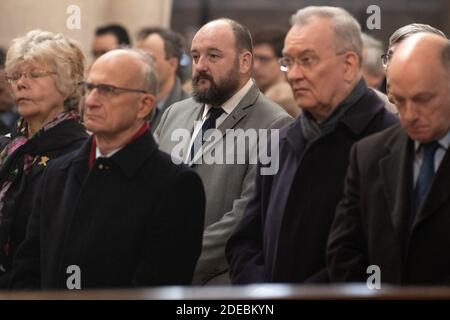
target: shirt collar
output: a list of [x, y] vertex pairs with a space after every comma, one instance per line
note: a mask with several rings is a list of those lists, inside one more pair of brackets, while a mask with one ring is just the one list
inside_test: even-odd
[[116, 153], [124, 147], [121, 147], [117, 149], [113, 150], [109, 153], [105, 155], [101, 154], [100, 150], [99, 149], [97, 145], [96, 147], [96, 154], [95, 158], [98, 159], [96, 158], [103, 157], [108, 158], [115, 154]]
[[[438, 140], [439, 145], [446, 150], [449, 148], [450, 142], [450, 129], [442, 138]], [[418, 152], [421, 145], [421, 143], [417, 141], [414, 141], [415, 147], [415, 152]]]
[[[229, 99], [224, 103], [220, 106], [225, 112], [228, 115], [232, 112], [248, 92], [252, 86], [254, 82], [250, 78], [247, 83]], [[205, 118], [209, 111], [212, 107], [211, 105], [205, 105], [205, 106], [202, 118], [203, 119]]]
[[88, 158], [88, 164], [90, 169], [91, 169], [95, 160], [100, 157], [104, 157], [108, 158], [112, 156], [129, 144], [136, 140], [147, 132], [149, 131], [149, 125], [146, 121], [130, 140], [129, 142], [119, 148], [112, 151], [106, 155], [102, 155], [97, 145], [96, 141], [95, 136], [92, 136], [89, 155]]

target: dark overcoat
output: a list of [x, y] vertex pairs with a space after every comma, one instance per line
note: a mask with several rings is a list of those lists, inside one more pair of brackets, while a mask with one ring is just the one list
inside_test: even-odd
[[72, 265], [81, 271], [81, 288], [131, 287], [136, 286], [176, 285], [189, 284], [201, 250], [205, 200], [202, 183], [197, 174], [187, 167], [173, 164], [169, 155], [159, 151], [152, 134], [148, 131], [109, 158], [97, 158], [90, 169], [88, 163], [92, 137], [77, 151], [55, 161], [47, 168], [40, 191], [37, 197], [24, 244], [20, 248], [14, 263], [13, 288], [66, 288], [70, 276], [74, 274]]
[[234, 234], [228, 242], [226, 252], [231, 268], [230, 272], [233, 283], [278, 282], [300, 283], [307, 281], [328, 281], [325, 266], [325, 252], [328, 235], [335, 213], [335, 208], [343, 193], [344, 179], [349, 160], [350, 149], [354, 143], [362, 138], [392, 125], [398, 121], [396, 117], [385, 110], [384, 104], [372, 90], [367, 90], [342, 117], [334, 128], [309, 144], [303, 134], [300, 118], [288, 127], [281, 129], [279, 147], [279, 169], [276, 175], [256, 176], [256, 192], [247, 207], [244, 215]]

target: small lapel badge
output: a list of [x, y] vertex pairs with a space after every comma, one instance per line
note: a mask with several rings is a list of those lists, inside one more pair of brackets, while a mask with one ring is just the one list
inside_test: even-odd
[[41, 156], [40, 160], [38, 164], [39, 165], [46, 167], [47, 166], [47, 162], [51, 159], [49, 157], [45, 156]]

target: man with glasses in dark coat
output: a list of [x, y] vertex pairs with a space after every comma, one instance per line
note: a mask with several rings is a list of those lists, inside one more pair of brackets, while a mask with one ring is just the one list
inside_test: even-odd
[[92, 67], [85, 85], [85, 107], [84, 120], [86, 128], [94, 134], [80, 149], [51, 163], [48, 167], [35, 203], [25, 242], [20, 248], [13, 265], [15, 274], [11, 286], [15, 288], [103, 288], [190, 284], [201, 249], [205, 199], [202, 183], [198, 175], [186, 167], [173, 164], [169, 156], [159, 150], [148, 128], [146, 118], [153, 108], [158, 80], [149, 57], [143, 53], [131, 49], [110, 51], [99, 58]]
[[285, 39], [281, 65], [287, 73], [287, 78], [293, 90], [296, 101], [303, 111], [301, 115], [294, 123], [280, 131], [279, 172], [272, 176], [256, 176], [256, 191], [247, 207], [242, 219], [228, 243], [226, 251], [233, 283], [275, 282], [298, 283], [313, 281], [328, 281], [325, 265], [325, 251], [329, 230], [334, 217], [335, 208], [343, 193], [343, 185], [350, 149], [353, 143], [366, 136], [381, 130], [395, 123], [397, 118], [385, 110], [383, 101], [365, 85], [361, 72], [361, 52], [362, 44], [359, 24], [350, 14], [341, 8], [327, 7], [308, 7], [298, 11], [292, 18], [293, 25]]

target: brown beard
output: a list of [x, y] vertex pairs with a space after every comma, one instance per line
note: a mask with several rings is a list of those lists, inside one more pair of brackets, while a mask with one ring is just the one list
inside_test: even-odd
[[[237, 58], [233, 67], [227, 74], [225, 78], [218, 83], [216, 83], [212, 77], [208, 74], [204, 72], [200, 72], [192, 79], [193, 87], [193, 91], [192, 95], [194, 99], [198, 102], [208, 104], [213, 106], [217, 106], [221, 105], [233, 96], [236, 92], [239, 87], [240, 78], [238, 73], [239, 67], [239, 62]], [[200, 89], [197, 83], [201, 80], [208, 80], [210, 83], [210, 87], [207, 89]]]

